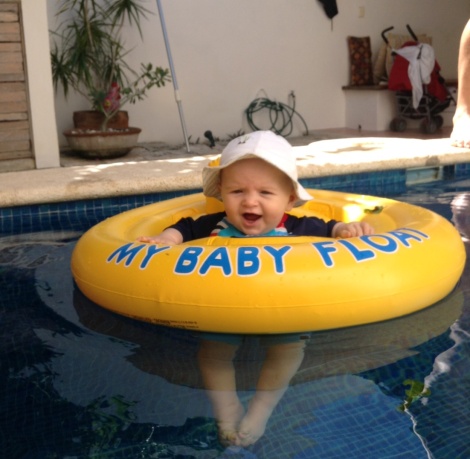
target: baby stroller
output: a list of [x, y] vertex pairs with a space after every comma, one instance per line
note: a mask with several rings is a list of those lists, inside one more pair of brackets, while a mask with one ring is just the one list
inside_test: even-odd
[[[434, 57], [434, 51], [429, 44], [420, 43], [409, 25], [406, 26], [413, 40], [407, 42], [398, 50], [393, 50], [394, 59], [388, 81], [388, 89], [395, 91], [398, 111], [398, 115], [390, 122], [390, 130], [397, 132], [406, 131], [407, 123], [406, 119], [422, 119], [421, 130], [427, 134], [434, 134], [443, 124], [443, 117], [438, 114], [449, 107], [450, 103], [455, 101], [445, 84], [445, 80], [440, 74], [440, 67]], [[386, 44], [389, 44], [385, 34], [394, 28], [390, 27], [382, 32], [382, 37]]]

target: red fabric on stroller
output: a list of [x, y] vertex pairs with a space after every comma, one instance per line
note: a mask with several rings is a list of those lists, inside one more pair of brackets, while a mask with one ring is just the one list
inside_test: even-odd
[[[408, 60], [399, 54], [395, 54], [393, 64], [390, 73], [388, 83], [388, 88], [393, 91], [412, 91], [412, 86], [408, 74], [408, 70], [409, 64]], [[431, 74], [430, 84], [424, 85], [427, 89], [428, 94], [434, 97], [440, 101], [444, 101], [448, 96], [447, 90], [444, 84], [444, 80], [440, 75], [440, 67], [437, 61], [435, 61], [434, 69]], [[405, 43], [402, 47], [411, 46], [416, 46], [419, 44], [413, 40]]]

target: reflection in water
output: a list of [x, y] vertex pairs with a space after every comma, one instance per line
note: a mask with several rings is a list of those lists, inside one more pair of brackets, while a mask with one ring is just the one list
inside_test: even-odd
[[202, 335], [198, 356], [199, 365], [207, 394], [212, 403], [214, 415], [217, 421], [220, 441], [225, 446], [235, 445], [240, 446], [247, 446], [253, 444], [263, 435], [269, 418], [284, 394], [292, 378], [300, 367], [304, 356], [305, 338], [300, 335], [280, 335], [259, 338], [266, 346], [266, 354], [260, 370], [255, 392], [250, 401], [246, 412], [238, 396], [234, 362], [235, 355], [243, 340], [243, 336], [231, 335]]
[[[454, 346], [437, 356], [434, 363], [432, 372], [426, 379], [426, 386], [431, 387], [439, 379], [441, 375], [451, 372], [455, 372], [463, 374], [464, 376], [465, 372], [458, 369], [460, 363], [459, 352], [468, 340], [470, 328], [465, 323], [468, 319], [468, 311], [464, 311], [464, 313], [457, 322], [453, 323], [450, 328], [451, 332], [449, 337], [455, 342]], [[455, 226], [461, 235], [463, 240], [470, 241], [470, 193], [458, 193], [453, 199], [451, 203], [452, 215], [452, 220]], [[462, 277], [462, 282], [469, 278], [470, 272], [469, 264], [468, 262]], [[470, 374], [470, 366], [468, 370]]]
[[[441, 458], [470, 457], [470, 445], [468, 445], [468, 437], [470, 413], [470, 305], [468, 298], [459, 317], [450, 327], [450, 338], [453, 342], [452, 346], [442, 352], [434, 359], [432, 370], [424, 380], [425, 386], [424, 390], [430, 395], [423, 398], [420, 403], [412, 405], [409, 409], [415, 424], [415, 430], [422, 440], [431, 457]], [[456, 193], [451, 203], [452, 220], [465, 242], [470, 241], [470, 192]], [[465, 286], [470, 286], [470, 264], [468, 260], [460, 283]], [[467, 259], [470, 257], [467, 244]], [[467, 287], [466, 293], [467, 297], [470, 293]]]
[[460, 233], [464, 241], [467, 242], [470, 240], [470, 192], [465, 192], [463, 193], [458, 193], [453, 199], [451, 203], [452, 215], [452, 221], [457, 229]]

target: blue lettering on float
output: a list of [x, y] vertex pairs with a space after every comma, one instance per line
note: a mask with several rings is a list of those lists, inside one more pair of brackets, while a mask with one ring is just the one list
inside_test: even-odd
[[[398, 247], [398, 243], [392, 238], [388, 236], [380, 234], [382, 235], [361, 236], [360, 239], [373, 248], [381, 252], [388, 253], [393, 253], [397, 251]], [[381, 244], [377, 242], [377, 239], [381, 239], [380, 238], [385, 240], [385, 244]]]
[[[227, 247], [219, 247], [212, 251], [202, 263], [198, 270], [198, 263], [205, 250], [200, 247], [191, 247], [185, 249], [181, 254], [177, 260], [174, 272], [178, 274], [188, 275], [193, 273], [197, 270], [200, 275], [206, 275], [210, 269], [215, 268], [221, 269], [225, 276], [229, 276], [233, 274], [233, 269], [230, 257], [230, 253]], [[252, 276], [258, 274], [261, 268], [260, 251], [260, 247], [239, 247], [237, 251], [236, 274], [240, 276]], [[275, 273], [280, 274], [285, 272], [284, 256], [291, 248], [291, 246], [286, 246], [279, 248], [268, 246], [263, 246], [263, 249], [273, 258]]]
[[[390, 231], [389, 234], [391, 234], [397, 238], [405, 247], [410, 247], [411, 245], [409, 242], [410, 239], [415, 240], [419, 242], [422, 242], [422, 238], [414, 234], [409, 234], [405, 232], [397, 230], [395, 231]], [[421, 235], [427, 237], [425, 238], [429, 238], [423, 233], [421, 233]], [[402, 228], [406, 231], [408, 231], [408, 229], [406, 228]]]
[[342, 245], [354, 258], [358, 262], [375, 258], [378, 252], [387, 253], [393, 253], [397, 251], [399, 247], [399, 243], [406, 248], [412, 247], [410, 241], [414, 240], [421, 243], [425, 239], [429, 239], [428, 235], [417, 230], [406, 228], [388, 232], [387, 235], [383, 234], [362, 236], [358, 238], [374, 250], [358, 248], [355, 241], [343, 239], [339, 240], [325, 241], [312, 243], [312, 245], [318, 252], [322, 260], [326, 267], [334, 267], [334, 257], [331, 255], [338, 251], [338, 244]]
[[342, 239], [337, 241], [339, 243], [348, 249], [348, 250], [352, 255], [357, 262], [361, 262], [370, 259], [375, 258], [375, 254], [372, 250], [366, 249], [360, 250], [362, 249], [357, 248], [354, 244], [347, 240]]
[[[389, 236], [385, 236], [384, 234], [375, 234], [371, 236], [362, 236], [359, 238], [374, 249], [378, 250], [379, 252], [390, 253], [395, 253], [398, 249], [398, 245], [397, 241]], [[376, 239], [385, 239], [385, 244], [379, 244]]]
[[260, 269], [259, 252], [259, 248], [255, 247], [240, 247], [237, 252], [237, 273], [241, 276], [250, 276], [254, 275], [258, 273]]
[[225, 276], [229, 276], [232, 272], [232, 268], [229, 257], [228, 252], [226, 247], [220, 247], [211, 252], [202, 265], [199, 271], [201, 275], [206, 275], [208, 271], [212, 268], [220, 268]]
[[107, 262], [111, 262], [116, 257], [115, 263], [118, 264], [123, 260], [125, 260], [125, 266], [128, 267], [133, 261], [135, 257], [146, 245], [144, 244], [140, 245], [130, 248], [134, 243], [129, 243], [118, 248], [108, 257]]
[[284, 246], [278, 249], [274, 247], [269, 246], [265, 246], [264, 248], [266, 252], [268, 252], [273, 258], [274, 259], [275, 271], [277, 274], [281, 274], [285, 272], [283, 258], [286, 253], [291, 249], [291, 246]]
[[335, 252], [338, 250], [335, 246], [335, 241], [324, 241], [320, 242], [315, 242], [311, 245], [317, 250], [321, 257], [324, 263], [328, 267], [332, 267], [334, 264], [330, 254]]
[[421, 236], [425, 239], [429, 239], [430, 237], [430, 236], [418, 230], [409, 228], [401, 228], [404, 230], [411, 232], [413, 232]]
[[178, 259], [175, 268], [175, 274], [191, 274], [194, 269], [196, 268], [199, 256], [203, 251], [203, 247], [187, 247], [182, 253]]
[[[418, 230], [407, 228], [401, 228], [384, 234], [366, 235], [356, 239], [344, 240], [329, 240], [312, 243], [313, 248], [317, 251], [326, 267], [334, 267], [334, 254], [342, 247], [348, 251], [357, 262], [373, 259], [380, 253], [390, 254], [396, 252], [400, 246], [407, 248], [412, 247], [412, 241], [422, 242], [431, 237]], [[234, 274], [231, 257], [232, 251], [227, 247], [219, 247], [209, 252], [208, 256], [204, 259], [207, 249], [200, 246], [192, 246], [184, 249], [177, 260], [174, 270], [175, 274], [188, 275], [197, 271], [201, 275], [205, 275], [213, 268], [221, 270], [226, 277]], [[260, 254], [261, 248], [272, 258], [275, 274], [283, 274], [285, 270], [285, 256], [291, 250], [292, 246], [275, 247], [271, 246], [244, 246], [236, 249], [236, 275], [243, 276], [254, 276], [263, 269]], [[156, 245], [146, 244], [135, 245], [131, 242], [118, 248], [110, 254], [106, 261], [118, 264], [124, 262], [124, 266], [128, 267], [136, 261], [136, 256], [146, 247], [145, 255], [140, 263], [140, 269], [146, 269], [155, 255], [170, 249], [170, 245], [161, 247]], [[358, 239], [370, 248], [357, 247]]]
[[170, 248], [170, 246], [165, 246], [161, 247], [151, 244], [153, 245], [148, 245], [147, 253], [143, 260], [142, 261], [140, 267], [140, 269], [146, 269], [150, 261], [153, 257], [153, 256]]

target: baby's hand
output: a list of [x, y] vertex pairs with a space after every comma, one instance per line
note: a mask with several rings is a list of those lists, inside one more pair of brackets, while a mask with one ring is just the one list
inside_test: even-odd
[[157, 236], [151, 236], [153, 237], [147, 236], [142, 236], [136, 239], [138, 240], [136, 241], [140, 242], [152, 244], [173, 245], [175, 244], [169, 241], [164, 238]]
[[374, 233], [374, 230], [372, 226], [365, 222], [352, 222], [348, 223], [340, 222], [335, 225], [333, 229], [332, 236], [338, 238], [345, 238], [356, 237], [366, 235], [370, 235]]
[[169, 245], [169, 246], [181, 244], [183, 241], [182, 236], [180, 232], [172, 228], [168, 228], [161, 233], [157, 235], [153, 236], [141, 236], [137, 238], [137, 241], [147, 243], [154, 244], [158, 244]]

